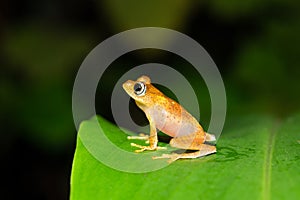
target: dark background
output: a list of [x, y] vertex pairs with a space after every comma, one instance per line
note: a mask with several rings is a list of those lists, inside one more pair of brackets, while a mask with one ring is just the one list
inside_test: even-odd
[[[150, 1], [153, 3], [143, 3], [131, 0], [126, 2], [114, 0], [96, 1], [91, 0], [85, 1], [31, 0], [27, 1], [5, 0], [0, 3], [0, 50], [1, 80], [0, 89], [1, 101], [0, 105], [1, 117], [1, 196], [5, 199], [23, 198], [40, 199], [69, 199], [69, 186], [73, 155], [76, 145], [76, 132], [72, 117], [72, 89], [76, 74], [84, 58], [94, 47], [105, 39], [121, 31], [137, 27], [154, 26], [170, 28], [183, 32], [197, 41], [205, 48], [217, 64], [224, 80], [228, 101], [228, 116], [246, 115], [250, 113], [263, 113], [282, 118], [300, 110], [300, 87], [300, 63], [299, 59], [300, 45], [300, 18], [299, 1], [289, 0], [259, 1], [261, 0], [243, 1], [234, 0], [229, 2], [217, 0], [199, 2], [193, 1]], [[176, 56], [153, 50], [142, 50], [125, 55], [113, 63], [100, 82], [105, 89], [98, 92], [96, 103], [98, 113], [113, 121], [109, 108], [111, 88], [121, 74], [132, 66], [154, 61], [176, 67], [187, 76], [192, 76], [191, 71]], [[209, 107], [202, 111], [209, 114]]]

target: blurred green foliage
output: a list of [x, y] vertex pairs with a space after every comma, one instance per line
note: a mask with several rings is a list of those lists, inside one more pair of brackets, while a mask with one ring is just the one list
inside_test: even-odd
[[185, 22], [193, 7], [199, 4], [197, 1], [173, 0], [167, 0], [163, 1], [157, 0], [149, 1], [127, 0], [129, 1], [109, 0], [105, 0], [98, 4], [101, 6], [105, 5], [105, 12], [109, 18], [112, 26], [115, 30], [119, 31], [139, 27], [143, 27], [152, 26], [170, 28], [183, 28], [186, 24]]
[[239, 91], [246, 89], [243, 93], [248, 99], [251, 109], [257, 110], [261, 109], [274, 114], [286, 114], [300, 108], [299, 107], [300, 92], [299, 78], [300, 74], [300, 61], [296, 52], [300, 52], [299, 43], [300, 39], [297, 39], [297, 34], [300, 33], [300, 21], [296, 19], [292, 19], [284, 22], [279, 21], [271, 21], [263, 27], [262, 34], [246, 42], [241, 46], [234, 61], [233, 73], [231, 77], [235, 82], [235, 85], [239, 85]]
[[[58, 148], [67, 144], [74, 132], [71, 109], [71, 99], [72, 83], [80, 64], [89, 51], [109, 33], [115, 33], [119, 31], [142, 26], [160, 26], [180, 30], [189, 35], [196, 35], [195, 39], [201, 40], [201, 34], [206, 31], [205, 26], [210, 27], [212, 22], [214, 26], [221, 24], [224, 29], [236, 25], [236, 29], [242, 28], [247, 29], [244, 25], [250, 22], [255, 24], [255, 30], [253, 35], [238, 35], [238, 38], [234, 38], [238, 44], [233, 47], [227, 46], [223, 48], [223, 43], [217, 44], [223, 49], [228, 48], [232, 55], [214, 57], [223, 75], [228, 95], [229, 114], [253, 112], [269, 112], [280, 116], [299, 109], [300, 87], [298, 78], [300, 73], [298, 54], [300, 46], [298, 36], [300, 32], [300, 18], [296, 9], [300, 4], [295, 1], [243, 1], [207, 1], [200, 3], [195, 1], [189, 2], [180, 0], [176, 1], [159, 1], [148, 3], [133, 0], [126, 2], [112, 1], [94, 2], [97, 7], [96, 11], [102, 13], [105, 18], [99, 21], [94, 19], [93, 23], [108, 24], [111, 29], [86, 29], [84, 23], [80, 26], [55, 21], [57, 25], [47, 18], [35, 20], [29, 18], [21, 22], [9, 25], [2, 35], [2, 52], [4, 60], [4, 75], [1, 79], [1, 109], [8, 116], [18, 116], [19, 126], [25, 129], [28, 136], [30, 138], [42, 147]], [[191, 71], [182, 66], [181, 72], [193, 75]], [[201, 108], [205, 114], [209, 113], [209, 101], [205, 100], [208, 109]], [[137, 54], [133, 56], [141, 60], [148, 56]], [[134, 67], [135, 59], [127, 59], [128, 63]], [[216, 34], [212, 32], [210, 40], [214, 40]], [[107, 87], [111, 87], [114, 82], [109, 82]], [[109, 96], [109, 91], [105, 91], [104, 95]], [[120, 69], [123, 65], [113, 66]], [[228, 63], [222, 62], [230, 58]], [[194, 19], [197, 14], [201, 17]], [[207, 49], [209, 53], [210, 47], [208, 45]], [[213, 48], [213, 52], [219, 50]]]
[[5, 77], [2, 81], [7, 87], [3, 87], [2, 91], [6, 93], [4, 96], [4, 102], [1, 106], [6, 110], [8, 116], [16, 118], [14, 123], [18, 123], [16, 127], [20, 127], [22, 132], [36, 145], [49, 151], [58, 152], [66, 148], [74, 138], [74, 132], [71, 107], [71, 97], [72, 89], [71, 84], [76, 66], [83, 58], [84, 53], [89, 49], [87, 33], [82, 33], [77, 30], [75, 31], [70, 28], [58, 29], [49, 26], [44, 27], [41, 23], [31, 23], [18, 25], [10, 27], [5, 33], [5, 39], [3, 43], [3, 53], [7, 63], [6, 70], [16, 76], [11, 79]]
[[[272, 2], [255, 0], [249, 1], [209, 1], [200, 3], [181, 1], [159, 1], [148, 3], [132, 0], [127, 2], [109, 1], [97, 2], [98, 9], [104, 12], [105, 20], [115, 32], [141, 26], [159, 26], [177, 29], [193, 33], [198, 31], [200, 34], [197, 39], [201, 38], [201, 34], [209, 24], [199, 24], [199, 29], [195, 27], [188, 27], [193, 25], [190, 21], [192, 17], [202, 12], [226, 28], [226, 24], [231, 24], [235, 22], [254, 20], [257, 26], [256, 34], [246, 37], [240, 35], [236, 49], [226, 47], [234, 53], [227, 64], [222, 63], [223, 57], [218, 58], [218, 66], [225, 71], [223, 75], [229, 96], [229, 113], [242, 111], [269, 112], [280, 115], [288, 113], [299, 108], [300, 89], [299, 78], [300, 72], [298, 55], [300, 48], [298, 36], [300, 32], [300, 17], [295, 8], [299, 8], [299, 3], [295, 1], [276, 1]], [[62, 22], [57, 25], [45, 18], [49, 24], [44, 23], [43, 19], [35, 20], [29, 18], [21, 22], [9, 25], [2, 35], [2, 50], [4, 61], [4, 74], [1, 80], [1, 110], [8, 116], [18, 116], [19, 126], [27, 130], [28, 136], [34, 140], [43, 147], [49, 145], [57, 148], [66, 144], [75, 130], [72, 124], [71, 99], [72, 82], [79, 66], [84, 57], [93, 46], [95, 35], [99, 34], [101, 40], [109, 29], [93, 30], [87, 30], [80, 27], [68, 25]], [[270, 9], [274, 9], [273, 13]]]

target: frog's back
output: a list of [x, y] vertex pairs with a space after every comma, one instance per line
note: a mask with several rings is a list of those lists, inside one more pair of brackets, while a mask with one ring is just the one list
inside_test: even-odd
[[204, 135], [204, 132], [201, 126], [197, 120], [180, 105], [176, 102], [170, 98], [166, 97], [163, 104], [159, 103], [153, 106], [148, 111], [148, 112], [155, 122], [157, 128], [166, 134], [172, 137], [179, 137], [192, 134], [197, 132], [201, 134], [202, 131]]

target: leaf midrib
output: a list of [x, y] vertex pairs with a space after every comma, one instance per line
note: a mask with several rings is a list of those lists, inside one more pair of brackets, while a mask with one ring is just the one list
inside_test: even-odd
[[279, 122], [275, 122], [273, 127], [271, 129], [268, 139], [266, 154], [266, 157], [263, 169], [264, 169], [263, 174], [263, 179], [262, 187], [263, 185], [262, 195], [262, 199], [266, 200], [270, 200], [271, 198], [271, 180], [272, 164], [273, 152], [274, 148], [275, 138], [277, 134], [279, 125], [281, 124]]

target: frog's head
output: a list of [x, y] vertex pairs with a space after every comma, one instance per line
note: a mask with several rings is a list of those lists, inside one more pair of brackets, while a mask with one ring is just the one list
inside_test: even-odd
[[131, 97], [136, 101], [142, 104], [146, 105], [150, 103], [153, 103], [154, 98], [153, 97], [159, 93], [160, 93], [151, 83], [151, 79], [147, 76], [141, 76], [135, 81], [129, 80], [122, 84], [124, 89], [130, 97]]

